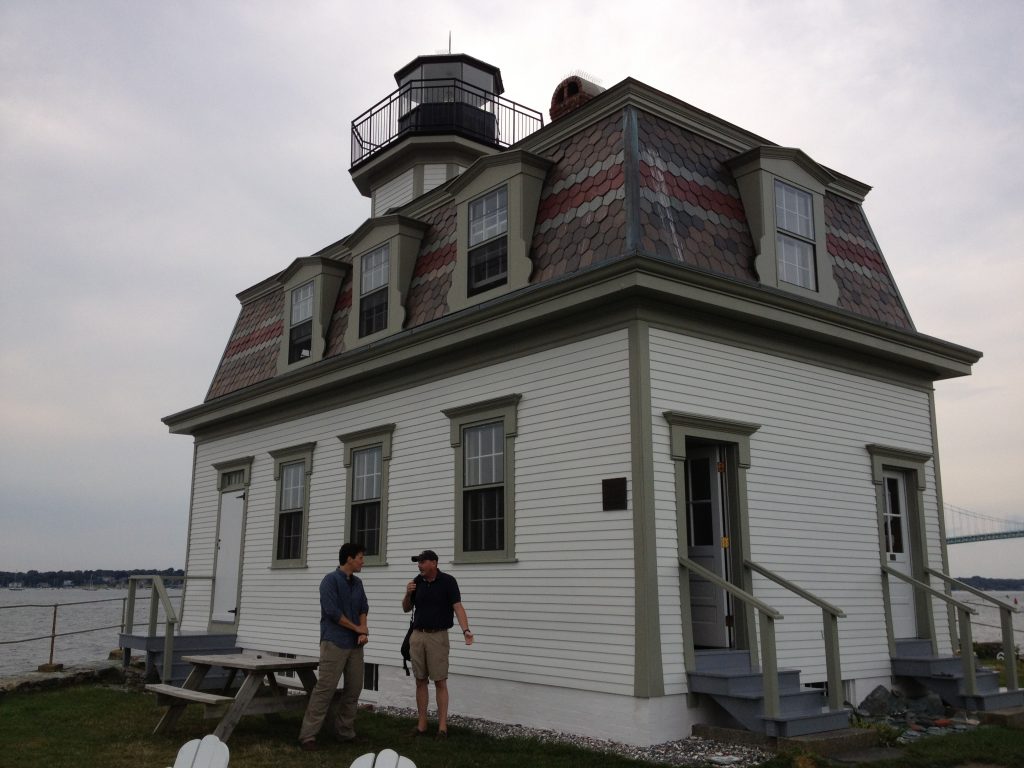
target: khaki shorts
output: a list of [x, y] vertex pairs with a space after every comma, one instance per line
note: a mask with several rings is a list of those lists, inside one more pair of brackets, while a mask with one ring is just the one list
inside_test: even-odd
[[449, 664], [449, 634], [447, 630], [432, 632], [414, 630], [410, 640], [410, 654], [413, 673], [416, 679], [429, 679], [435, 682], [447, 679]]

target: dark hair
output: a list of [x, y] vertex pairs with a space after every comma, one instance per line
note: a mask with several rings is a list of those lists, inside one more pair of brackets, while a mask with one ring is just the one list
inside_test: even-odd
[[349, 542], [344, 544], [343, 544], [339, 551], [339, 563], [342, 565], [346, 564], [349, 558], [355, 558], [360, 554], [365, 552], [366, 548], [363, 544], [354, 542]]

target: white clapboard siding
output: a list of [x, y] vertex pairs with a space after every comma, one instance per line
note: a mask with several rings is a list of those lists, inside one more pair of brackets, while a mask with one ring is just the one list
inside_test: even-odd
[[[875, 493], [866, 445], [873, 442], [928, 453], [933, 452], [928, 391], [659, 329], [651, 329], [650, 340], [660, 596], [663, 617], [662, 636], [667, 693], [685, 690], [685, 673], [679, 660], [682, 644], [679, 608], [674, 469], [669, 453], [669, 430], [662, 413], [671, 410], [759, 424], [760, 428], [751, 438], [752, 465], [747, 473], [751, 558], [844, 609], [850, 617], [840, 621], [843, 675], [847, 678], [888, 676], [889, 670], [879, 567]], [[804, 682], [824, 679], [824, 654], [820, 611], [760, 576], [755, 578], [755, 593], [786, 616], [777, 624], [779, 665], [803, 670]], [[933, 463], [929, 462], [924, 514], [928, 534], [929, 562], [937, 566], [940, 561]], [[944, 612], [936, 612], [940, 640], [947, 633]]]
[[[253, 455], [246, 523], [238, 644], [247, 648], [315, 655], [319, 637], [318, 584], [337, 563], [337, 550], [346, 537], [346, 479], [340, 434], [394, 423], [387, 518], [387, 567], [366, 567], [362, 573], [370, 603], [371, 642], [366, 649], [366, 662], [400, 666], [398, 649], [409, 620], [399, 607], [406, 583], [417, 571], [409, 556], [427, 547], [439, 551], [442, 569], [456, 575], [477, 643], [466, 649], [457, 631], [452, 634], [453, 670], [463, 674], [632, 695], [634, 655], [634, 577], [632, 553], [632, 511], [602, 512], [601, 479], [631, 476], [627, 335], [619, 331], [452, 376], [448, 379], [227, 438], [199, 442], [191, 561], [200, 563], [200, 553], [212, 552], [217, 503], [215, 463]], [[515, 393], [521, 394], [515, 443], [515, 564], [452, 565], [454, 472], [449, 420], [441, 411]], [[269, 451], [315, 441], [310, 489], [307, 569], [271, 569], [276, 486]], [[195, 601], [188, 606], [189, 627], [202, 630], [208, 620], [209, 606]]]
[[372, 192], [372, 216], [383, 216], [391, 208], [402, 205], [412, 200], [414, 192], [413, 169], [410, 168], [398, 176], [382, 184]]
[[423, 170], [423, 181], [424, 187], [422, 192], [426, 193], [447, 181], [447, 164], [425, 164]]

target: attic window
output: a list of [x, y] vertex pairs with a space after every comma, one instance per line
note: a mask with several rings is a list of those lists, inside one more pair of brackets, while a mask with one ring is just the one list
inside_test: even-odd
[[309, 357], [311, 353], [313, 303], [314, 283], [310, 281], [294, 289], [291, 293], [291, 303], [288, 363], [294, 363]]
[[507, 187], [504, 186], [469, 203], [468, 295], [472, 295], [506, 283], [508, 271], [508, 198]]
[[815, 267], [815, 245], [814, 220], [811, 194], [776, 179], [774, 184], [776, 220], [776, 243], [779, 280], [811, 290], [817, 290]]
[[361, 266], [361, 281], [359, 319], [359, 336], [363, 337], [386, 329], [388, 320], [389, 245], [385, 244], [362, 256]]

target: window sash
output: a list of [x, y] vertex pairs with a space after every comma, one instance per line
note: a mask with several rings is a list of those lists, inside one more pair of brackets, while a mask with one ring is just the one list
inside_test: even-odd
[[470, 251], [468, 257], [468, 266], [469, 274], [468, 283], [470, 295], [477, 293], [494, 286], [504, 284], [507, 279], [507, 237], [503, 237], [493, 240]]
[[381, 494], [382, 454], [380, 446], [370, 448], [354, 450], [352, 455], [353, 477], [352, 502], [360, 502], [379, 499]]
[[777, 228], [798, 236], [812, 240], [814, 239], [814, 229], [812, 199], [810, 194], [776, 179], [775, 185], [776, 223]]
[[464, 487], [469, 488], [477, 486], [504, 483], [504, 429], [501, 421], [483, 425], [464, 428], [463, 434], [464, 448]]
[[302, 510], [279, 513], [277, 551], [277, 560], [296, 560], [301, 557], [302, 529], [302, 520], [303, 514]]
[[502, 187], [469, 203], [469, 247], [475, 246], [507, 232], [507, 187]]
[[367, 556], [380, 555], [381, 523], [381, 505], [379, 500], [360, 504], [353, 503], [351, 507], [352, 520], [351, 525], [351, 541], [365, 545]]
[[816, 291], [815, 257], [813, 245], [785, 234], [777, 233], [776, 242], [779, 280]]
[[291, 297], [291, 316], [290, 325], [293, 327], [303, 322], [311, 320], [313, 313], [313, 304], [314, 286], [312, 280], [292, 290]]
[[492, 487], [465, 491], [463, 497], [463, 550], [468, 551], [500, 551], [505, 549], [504, 486]]
[[301, 461], [283, 465], [280, 470], [280, 492], [279, 511], [284, 512], [300, 510], [304, 507], [305, 485], [305, 462]]
[[362, 256], [361, 275], [361, 289], [360, 294], [364, 296], [380, 288], [387, 286], [389, 281], [389, 245], [385, 244]]
[[364, 296], [360, 299], [359, 322], [359, 336], [363, 337], [387, 328], [388, 312], [388, 291], [386, 286], [371, 294]]

